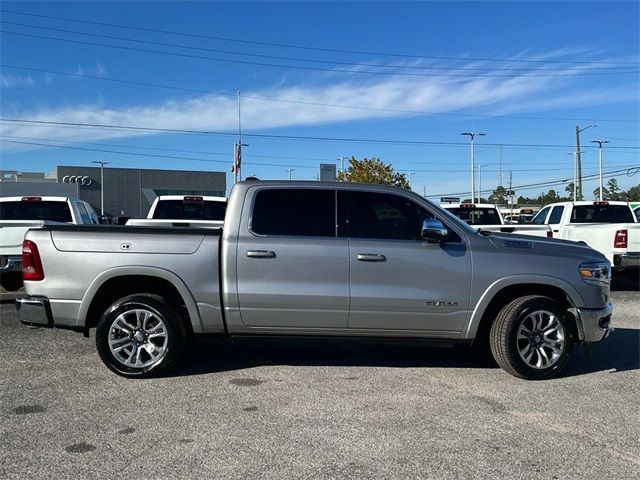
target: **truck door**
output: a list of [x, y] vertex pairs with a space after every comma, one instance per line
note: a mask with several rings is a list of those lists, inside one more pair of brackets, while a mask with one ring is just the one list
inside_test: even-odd
[[394, 194], [353, 191], [346, 193], [347, 234], [349, 239], [350, 288], [351, 299], [349, 329], [399, 331], [418, 331], [444, 337], [456, 338], [464, 326], [468, 314], [471, 276], [471, 260], [469, 248], [460, 235], [450, 229], [450, 240], [441, 244], [428, 243], [420, 237], [423, 218], [433, 218], [432, 214], [409, 198]]
[[239, 234], [237, 256], [238, 300], [243, 324], [248, 327], [283, 328], [347, 328], [349, 301], [348, 239], [337, 237], [336, 214], [336, 191], [331, 189], [313, 188], [265, 188], [257, 191], [253, 198], [249, 228]]

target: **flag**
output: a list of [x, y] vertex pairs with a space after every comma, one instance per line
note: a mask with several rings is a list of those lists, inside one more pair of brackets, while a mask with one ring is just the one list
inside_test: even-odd
[[237, 143], [235, 144], [234, 155], [234, 161], [232, 167], [231, 172], [237, 172], [240, 170], [241, 166], [241, 144]]

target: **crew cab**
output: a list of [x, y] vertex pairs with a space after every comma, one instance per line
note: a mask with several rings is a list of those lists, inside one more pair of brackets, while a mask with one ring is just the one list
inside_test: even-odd
[[614, 270], [636, 269], [640, 267], [640, 226], [629, 204], [621, 201], [579, 201], [554, 203], [543, 208], [534, 218], [532, 223], [536, 225], [545, 225], [550, 227], [554, 237], [568, 240], [584, 242], [604, 255], [612, 264]]
[[146, 219], [131, 219], [126, 222], [127, 225], [154, 226], [193, 227], [210, 228], [220, 228], [223, 224], [228, 200], [224, 197], [189, 195], [165, 195], [156, 197], [151, 207]]
[[220, 336], [296, 336], [420, 339], [441, 344], [470, 343], [489, 346], [495, 359], [509, 373], [529, 380], [555, 377], [567, 362], [573, 344], [594, 344], [609, 335], [612, 306], [609, 300], [610, 264], [603, 255], [585, 245], [561, 240], [479, 231], [413, 192], [395, 187], [349, 183], [253, 181], [236, 183], [232, 190], [223, 229], [208, 229], [119, 226], [80, 228], [69, 226], [46, 226], [28, 231], [23, 246], [23, 273], [27, 296], [16, 301], [17, 315], [24, 325], [73, 329], [89, 335], [94, 327], [97, 350], [106, 367], [125, 377], [145, 377], [158, 375], [175, 365], [183, 354], [188, 336], [206, 334]]
[[8, 290], [16, 290], [22, 285], [21, 274], [21, 248], [25, 233], [30, 228], [54, 223], [61, 224], [99, 224], [98, 216], [90, 204], [74, 197], [46, 196], [25, 196], [21, 197], [0, 197], [0, 273], [2, 286]]

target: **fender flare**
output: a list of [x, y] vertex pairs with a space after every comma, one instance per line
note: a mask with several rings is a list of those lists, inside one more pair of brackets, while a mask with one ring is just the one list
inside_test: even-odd
[[479, 326], [483, 316], [487, 308], [498, 292], [507, 287], [522, 284], [536, 284], [558, 288], [566, 294], [573, 307], [582, 306], [584, 302], [575, 287], [563, 279], [554, 276], [544, 275], [516, 275], [501, 278], [492, 283], [483, 293], [480, 297], [468, 320], [466, 325], [462, 332], [461, 339], [465, 339], [469, 340], [475, 338]]
[[188, 312], [194, 333], [201, 333], [203, 330], [201, 317], [196, 302], [184, 281], [174, 273], [168, 270], [162, 268], [146, 266], [130, 265], [132, 266], [120, 266], [109, 269], [99, 274], [92, 282], [82, 298], [80, 308], [78, 312], [77, 325], [86, 325], [86, 318], [90, 306], [98, 290], [103, 286], [106, 281], [118, 277], [140, 275], [160, 278], [167, 281], [174, 286], [184, 301]]

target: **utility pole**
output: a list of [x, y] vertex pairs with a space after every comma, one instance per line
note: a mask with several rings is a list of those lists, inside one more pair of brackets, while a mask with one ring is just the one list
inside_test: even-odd
[[485, 133], [473, 132], [464, 132], [460, 135], [465, 135], [470, 137], [470, 142], [471, 164], [471, 203], [474, 199], [475, 180], [474, 151], [474, 140], [476, 136], [482, 136], [486, 135]]
[[481, 203], [481, 191], [482, 193], [481, 183], [482, 179], [481, 174], [481, 168], [484, 166], [488, 166], [486, 165], [479, 165], [477, 166], [478, 170], [479, 181], [478, 190], [478, 199], [477, 204]]
[[427, 196], [427, 188], [425, 183], [423, 186], [423, 197], [426, 198]]
[[234, 153], [232, 171], [234, 174], [234, 184], [242, 180], [241, 170], [242, 154], [242, 147], [251, 145], [247, 144], [243, 144], [241, 138], [241, 98], [240, 91], [237, 91], [238, 107], [238, 141], [234, 145]]
[[101, 174], [101, 178], [100, 182], [101, 186], [101, 216], [105, 215], [104, 214], [104, 165], [108, 164], [111, 162], [103, 161], [93, 161], [90, 163], [100, 164]]
[[577, 201], [579, 197], [578, 198], [579, 193], [578, 182], [578, 162], [579, 154], [585, 152], [581, 151], [572, 152], [566, 155], [572, 155], [574, 158], [574, 170], [573, 193], [573, 201]]
[[502, 147], [501, 144], [498, 148], [499, 164], [499, 181], [498, 185], [503, 187], [503, 182], [502, 163]]
[[582, 168], [581, 157], [580, 144], [580, 140], [579, 133], [589, 128], [596, 127], [598, 125], [590, 125], [581, 129], [576, 124], [576, 156], [577, 172], [576, 176], [577, 184], [576, 193], [577, 191], [577, 198], [583, 198], [582, 187]]
[[287, 170], [289, 175], [289, 179], [291, 182], [292, 178], [292, 173], [295, 169], [292, 168]]
[[598, 143], [599, 147], [599, 200], [603, 202], [603, 145], [610, 142], [606, 140], [593, 140], [592, 143]]
[[513, 216], [513, 195], [511, 195], [511, 192], [513, 192], [512, 187], [512, 171], [510, 171], [509, 182], [509, 193], [511, 208], [510, 214]]

